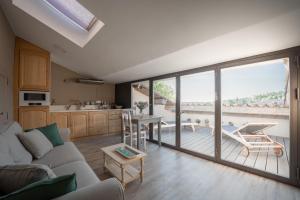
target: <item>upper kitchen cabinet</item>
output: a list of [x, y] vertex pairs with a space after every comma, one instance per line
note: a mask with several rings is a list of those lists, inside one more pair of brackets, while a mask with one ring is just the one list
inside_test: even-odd
[[50, 89], [50, 75], [51, 71], [50, 70], [50, 56], [49, 52], [42, 49], [34, 45], [19, 38], [17, 38], [16, 43], [16, 69], [18, 73], [19, 85], [19, 90], [47, 91], [51, 90]]

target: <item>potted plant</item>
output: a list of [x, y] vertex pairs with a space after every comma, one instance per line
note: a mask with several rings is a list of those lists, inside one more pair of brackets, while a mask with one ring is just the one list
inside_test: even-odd
[[205, 119], [205, 121], [204, 122], [206, 127], [209, 127], [209, 122], [210, 124], [209, 119]]
[[137, 101], [139, 102], [135, 102], [134, 105], [139, 109], [140, 113], [141, 114], [142, 114], [144, 109], [147, 107], [148, 107], [148, 102], [144, 101]]

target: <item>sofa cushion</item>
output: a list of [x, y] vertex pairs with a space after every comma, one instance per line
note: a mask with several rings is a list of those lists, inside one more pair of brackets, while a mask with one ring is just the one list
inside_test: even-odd
[[11, 155], [10, 154], [9, 146], [6, 141], [4, 137], [1, 134], [0, 137], [0, 166], [10, 165], [14, 164], [14, 161]]
[[56, 176], [57, 175], [53, 172], [54, 171], [47, 166], [48, 165], [38, 164], [32, 164], [28, 165], [30, 166], [41, 169], [47, 172], [48, 177], [51, 178], [55, 178]]
[[15, 191], [20, 189], [34, 182], [39, 181], [44, 179], [53, 178], [57, 176], [52, 172], [49, 176], [49, 170], [53, 171], [51, 169], [47, 169], [47, 166], [35, 165], [8, 165], [10, 166], [0, 167], [0, 193], [3, 194], [8, 194]]
[[53, 169], [53, 172], [58, 176], [67, 175], [65, 174], [75, 173], [77, 178], [77, 183], [78, 189], [90, 185], [94, 184], [99, 182], [99, 180], [94, 172], [90, 167], [85, 161], [75, 161], [77, 162], [72, 162]]
[[64, 142], [61, 137], [59, 133], [59, 131], [57, 127], [56, 123], [54, 123], [47, 126], [38, 128], [36, 128], [40, 131], [45, 135], [55, 148], [55, 146], [63, 145], [64, 143]]
[[68, 163], [76, 161], [84, 161], [85, 159], [72, 142], [65, 142], [64, 145], [61, 145], [56, 147], [45, 155], [45, 156], [40, 159], [36, 160], [33, 161], [33, 163], [39, 164], [43, 164], [47, 165], [51, 168], [54, 168], [65, 164]]
[[30, 131], [25, 133], [18, 134], [18, 136], [21, 141], [29, 152], [37, 159], [41, 158], [51, 150], [53, 149], [53, 145], [52, 144], [42, 132], [36, 129], [34, 129]]
[[[77, 191], [69, 193], [63, 196], [53, 199], [54, 200], [125, 200], [124, 193], [124, 189], [120, 182], [116, 179], [114, 178], [110, 178], [93, 185], [79, 189]], [[141, 199], [147, 199], [146, 197], [144, 198], [139, 198]]]
[[10, 155], [15, 163], [18, 164], [30, 164], [32, 161], [32, 156], [25, 148], [18, 139], [17, 134], [22, 133], [23, 131], [20, 125], [16, 122], [8, 122], [5, 124], [1, 124], [0, 133], [3, 138], [0, 139], [4, 141], [8, 144], [9, 148]]
[[48, 200], [61, 196], [74, 191], [77, 189], [76, 179], [76, 175], [74, 174], [70, 174], [72, 175], [69, 175], [58, 177], [52, 179], [48, 179], [35, 182], [24, 187], [19, 190], [16, 191], [0, 198], [0, 199], [11, 200], [37, 199], [41, 199]]

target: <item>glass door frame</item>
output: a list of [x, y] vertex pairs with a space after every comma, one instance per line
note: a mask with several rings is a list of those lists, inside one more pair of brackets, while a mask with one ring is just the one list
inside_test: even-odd
[[[295, 63], [295, 52], [285, 52], [274, 54], [270, 54], [262, 56], [257, 56], [251, 59], [247, 59], [240, 61], [235, 62], [231, 62], [225, 65], [218, 67], [219, 69], [218, 73], [220, 81], [217, 94], [218, 96], [218, 104], [216, 110], [218, 110], [218, 117], [221, 122], [222, 118], [222, 110], [221, 93], [222, 89], [221, 80], [221, 69], [229, 68], [237, 66], [250, 64], [272, 60], [284, 58], [289, 58], [290, 82], [290, 144], [290, 157], [289, 170], [290, 174], [289, 178], [283, 177], [278, 175], [241, 165], [221, 159], [221, 154], [217, 157], [218, 162], [225, 165], [236, 168], [240, 170], [248, 172], [287, 183], [295, 185], [297, 184], [297, 125], [298, 113], [292, 111], [298, 110], [297, 101], [296, 97], [295, 92], [298, 86], [298, 78], [297, 76], [298, 70]], [[218, 134], [216, 130], [216, 134], [220, 137], [217, 149], [221, 152], [221, 137], [222, 139], [221, 130], [221, 123], [215, 126], [218, 130]]]
[[[178, 150], [180, 150], [178, 147], [178, 143], [180, 140], [181, 139], [178, 136], [178, 98], [180, 90], [180, 88], [178, 91], [178, 76], [166, 75], [162, 75], [164, 76], [160, 76], [148, 79], [146, 80], [149, 80], [150, 87], [149, 88], [150, 92], [149, 93], [149, 114], [152, 115], [154, 114], [154, 98], [153, 83], [156, 81], [166, 79], [175, 78], [175, 82], [176, 86], [175, 85], [176, 90], [175, 117], [175, 121], [176, 125], [175, 130], [175, 145], [173, 145], [166, 143], [162, 141], [161, 142], [162, 145]], [[153, 124], [150, 124], [149, 129], [149, 141], [154, 143], [158, 143], [158, 141], [154, 139], [153, 134]]]
[[[274, 52], [226, 62], [179, 72], [167, 74], [142, 80], [149, 80], [150, 86], [149, 104], [150, 114], [153, 114], [153, 81], [162, 79], [176, 77], [176, 139], [175, 146], [161, 142], [163, 145], [201, 158], [214, 161], [218, 163], [257, 175], [293, 185], [300, 186], [300, 182], [299, 178], [300, 174], [299, 167], [300, 169], [300, 147], [297, 148], [298, 143], [300, 146], [300, 132], [298, 135], [296, 130], [300, 130], [300, 118], [298, 114], [300, 111], [300, 101], [296, 99], [296, 89], [300, 87], [300, 71], [295, 58], [300, 55], [300, 47], [297, 47]], [[267, 61], [270, 60], [280, 59], [281, 58], [289, 58], [290, 76], [290, 152], [290, 177], [288, 178], [255, 169], [237, 164], [221, 159], [221, 144], [222, 138], [221, 131], [222, 113], [221, 90], [221, 69]], [[180, 97], [181, 93], [180, 88], [180, 76], [208, 71], [214, 71], [215, 73], [215, 129], [215, 156], [213, 157], [181, 148], [180, 145], [181, 141], [180, 132], [181, 122]], [[149, 141], [156, 143], [158, 142], [153, 139], [153, 127], [150, 125], [150, 134]]]

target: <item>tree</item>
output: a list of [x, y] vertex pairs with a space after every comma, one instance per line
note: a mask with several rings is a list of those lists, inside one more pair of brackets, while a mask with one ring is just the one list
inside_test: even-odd
[[175, 98], [175, 93], [173, 89], [174, 88], [172, 88], [168, 85], [161, 81], [157, 81], [155, 82], [154, 82], [153, 86], [154, 92], [155, 92], [164, 97], [170, 100], [174, 100]]

